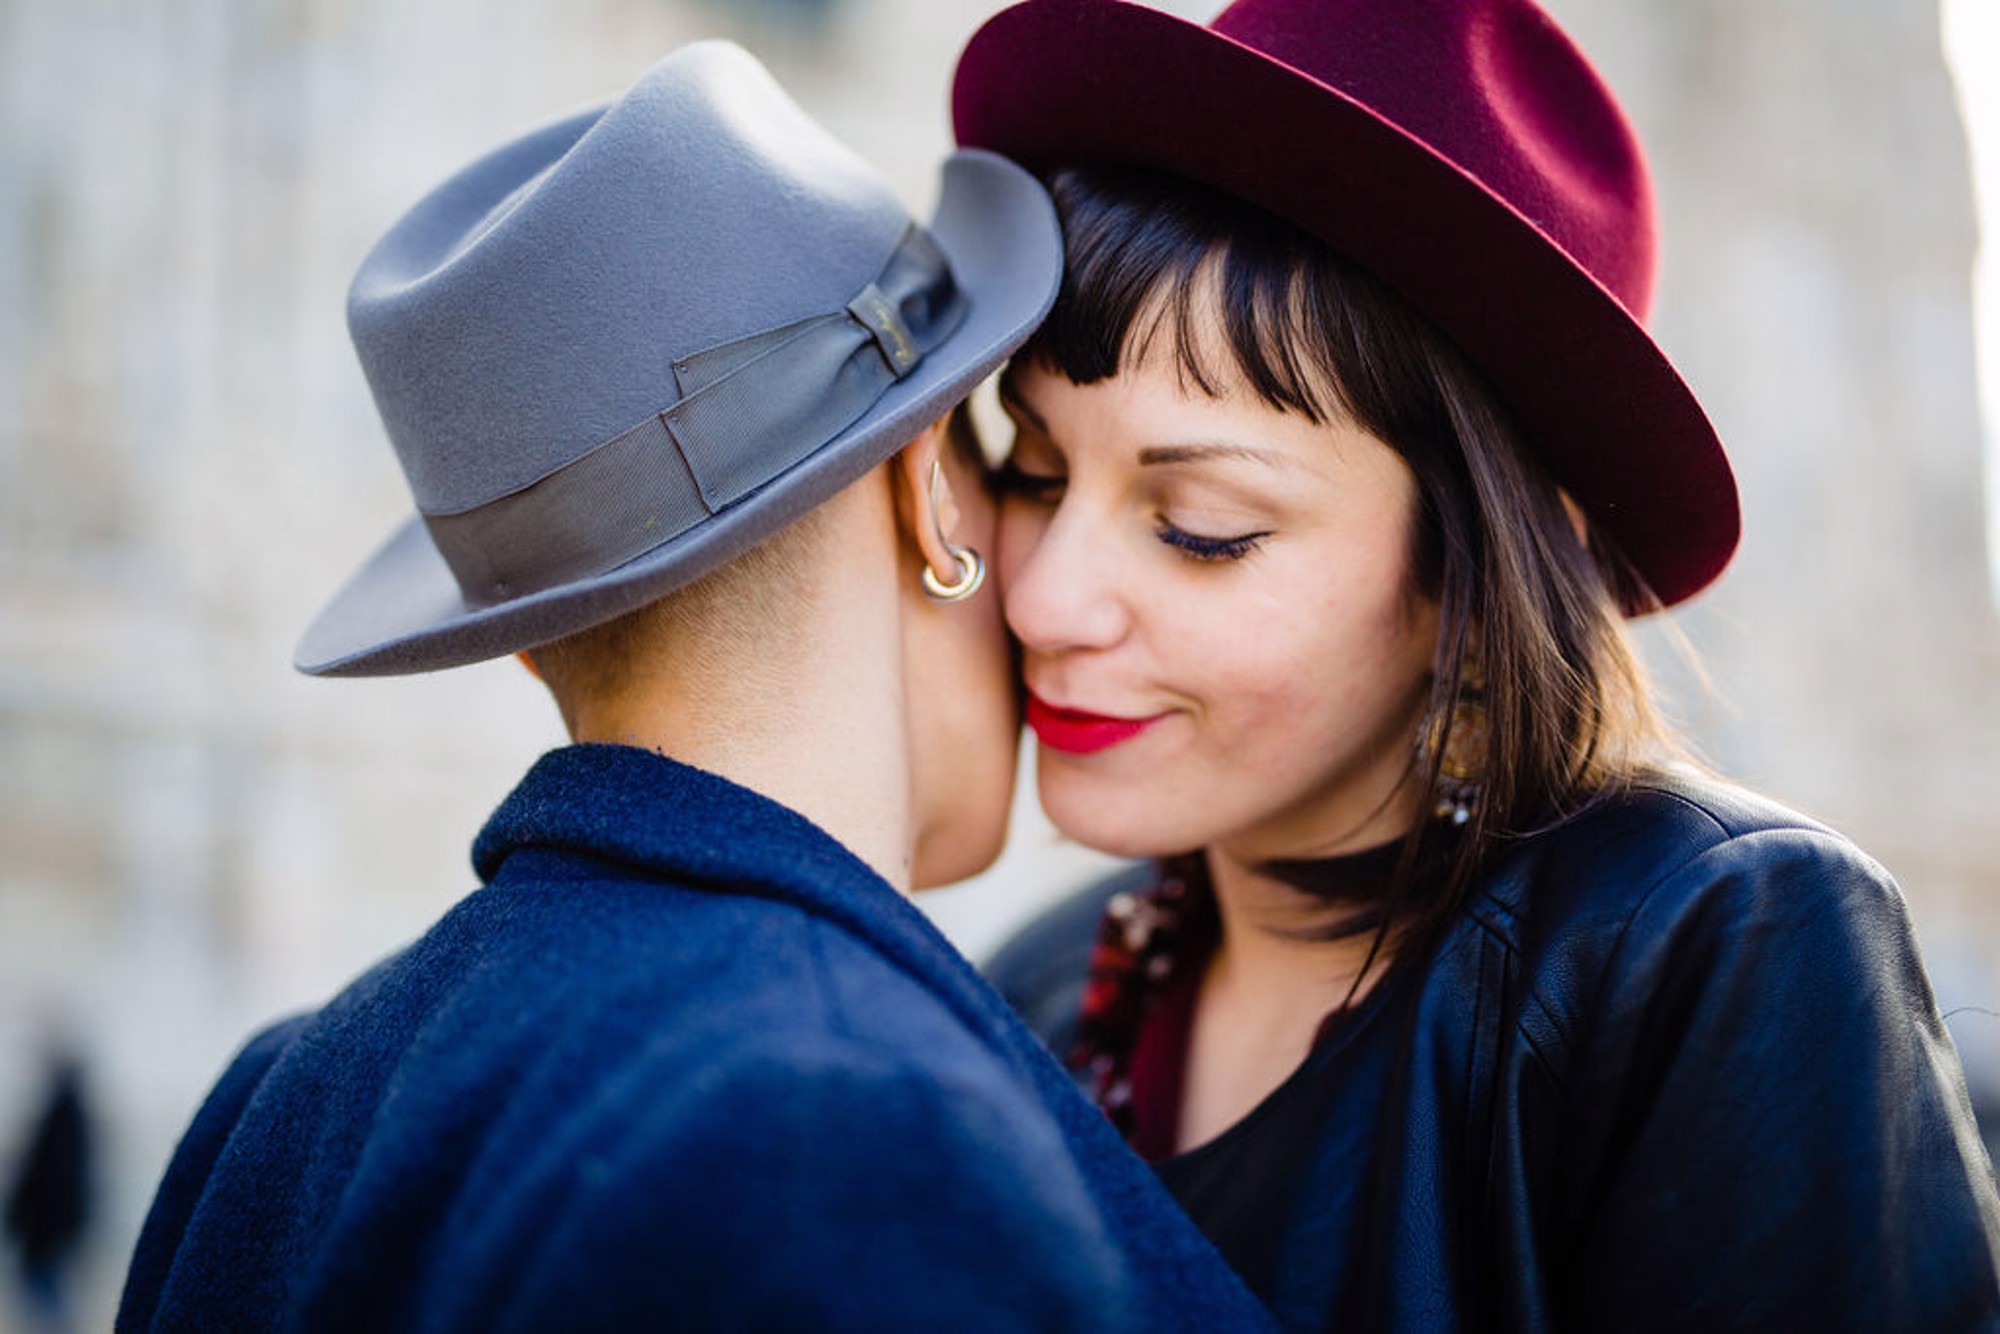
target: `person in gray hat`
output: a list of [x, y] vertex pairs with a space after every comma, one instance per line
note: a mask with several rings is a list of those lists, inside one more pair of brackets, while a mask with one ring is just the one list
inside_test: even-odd
[[674, 53], [616, 102], [508, 142], [432, 191], [367, 256], [349, 297], [353, 339], [417, 507], [303, 636], [297, 666], [319, 676], [419, 672], [520, 652], [551, 690], [576, 743], [540, 760], [476, 839], [482, 885], [423, 936], [320, 1008], [255, 1036], [219, 1081], [171, 1160], [132, 1259], [120, 1329], [1244, 1329], [1265, 1323], [1261, 1309], [1036, 1041], [900, 892], [972, 873], [998, 851], [1010, 792], [1017, 719], [999, 610], [982, 582], [992, 509], [953, 409], [1037, 325], [1055, 294], [1061, 250], [1047, 195], [1012, 163], [976, 150], [953, 157], [930, 225], [914, 223], [878, 176], [806, 117], [740, 48], [708, 42]]

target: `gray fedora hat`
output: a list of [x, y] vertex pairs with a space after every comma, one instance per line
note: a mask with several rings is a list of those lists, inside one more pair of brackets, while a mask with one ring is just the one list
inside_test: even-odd
[[944, 164], [939, 205], [928, 227], [915, 224], [883, 178], [800, 110], [747, 51], [707, 41], [674, 52], [614, 103], [538, 129], [481, 157], [415, 205], [367, 255], [349, 292], [349, 330], [418, 509], [337, 593], [300, 640], [295, 665], [314, 675], [400, 674], [451, 667], [537, 646], [630, 611], [716, 568], [874, 468], [962, 398], [1026, 338], [1052, 304], [1062, 268], [1059, 231], [1046, 193], [1022, 169], [991, 153], [961, 150]]

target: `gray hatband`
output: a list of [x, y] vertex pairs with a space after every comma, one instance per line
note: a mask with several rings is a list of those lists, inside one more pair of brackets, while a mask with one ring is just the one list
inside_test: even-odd
[[606, 572], [689, 530], [795, 466], [852, 424], [958, 326], [967, 309], [943, 255], [925, 229], [912, 222], [879, 274], [845, 308], [711, 347], [674, 362], [678, 401], [519, 491], [459, 512], [423, 514], [430, 535], [469, 605], [487, 605]]

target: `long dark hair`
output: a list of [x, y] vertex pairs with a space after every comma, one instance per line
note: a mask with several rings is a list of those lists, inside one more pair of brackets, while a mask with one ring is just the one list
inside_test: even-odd
[[1411, 591], [1434, 601], [1441, 612], [1432, 690], [1412, 775], [1427, 794], [1440, 791], [1448, 721], [1476, 690], [1488, 722], [1476, 797], [1464, 822], [1421, 818], [1408, 833], [1388, 884], [1366, 903], [1343, 902], [1324, 935], [1376, 934], [1364, 977], [1393, 935], [1398, 949], [1427, 938], [1456, 911], [1479, 872], [1509, 841], [1567, 818], [1682, 750], [1653, 707], [1647, 679], [1626, 632], [1620, 605], [1648, 606], [1644, 584], [1617, 552], [1583, 526], [1495, 394], [1450, 342], [1397, 294], [1313, 237], [1250, 204], [1178, 178], [1121, 168], [1073, 167], [1049, 178], [1066, 235], [1067, 269], [1053, 313], [1021, 355], [1085, 384], [1109, 378], [1169, 336], [1181, 375], [1212, 396], [1222, 391], [1214, 346], [1200, 340], [1202, 303], [1215, 301], [1230, 368], [1269, 406], [1323, 423], [1344, 415], [1398, 451], [1415, 475], [1419, 494]]

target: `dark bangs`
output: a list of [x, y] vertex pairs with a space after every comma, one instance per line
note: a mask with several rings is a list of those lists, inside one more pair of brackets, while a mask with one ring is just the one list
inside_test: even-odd
[[[1400, 344], [1437, 341], [1440, 336], [1374, 278], [1290, 223], [1231, 196], [1179, 179], [1133, 169], [1096, 167], [1058, 170], [1048, 181], [1063, 223], [1067, 266], [1055, 308], [1021, 355], [1045, 362], [1081, 385], [1098, 381], [1148, 354], [1158, 336], [1171, 336], [1180, 371], [1208, 395], [1222, 392], [1214, 359], [1218, 351], [1268, 405], [1324, 422], [1345, 414], [1362, 422], [1389, 409], [1396, 380], [1421, 371], [1410, 359], [1384, 354]], [[1200, 347], [1195, 306], [1214, 298], [1226, 338], [1225, 349]]]
[[1064, 222], [1067, 267], [1057, 303], [1026, 351], [1082, 385], [1110, 377], [1123, 365], [1143, 358], [1163, 333], [1171, 337], [1182, 376], [1213, 397], [1222, 386], [1211, 360], [1217, 350], [1199, 347], [1192, 312], [1198, 294], [1219, 296], [1233, 366], [1268, 404], [1324, 422], [1339, 403], [1338, 390], [1307, 374], [1298, 356], [1301, 305], [1294, 280], [1307, 272], [1300, 236], [1280, 220], [1201, 187], [1130, 170], [1068, 170], [1056, 174], [1049, 184]]

